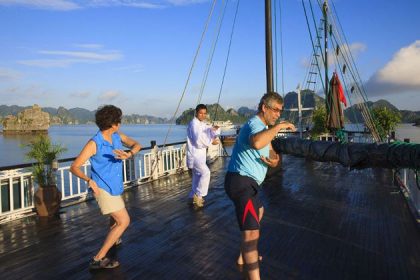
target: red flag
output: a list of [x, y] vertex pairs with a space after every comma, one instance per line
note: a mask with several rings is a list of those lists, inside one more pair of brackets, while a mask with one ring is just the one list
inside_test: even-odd
[[333, 75], [336, 81], [339, 91], [339, 99], [347, 108], [347, 102], [345, 97], [343, 88], [336, 72], [334, 72]]

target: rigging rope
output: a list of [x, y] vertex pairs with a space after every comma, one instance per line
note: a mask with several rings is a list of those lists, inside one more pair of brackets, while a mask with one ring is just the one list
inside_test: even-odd
[[[317, 42], [320, 53], [319, 57], [323, 60], [322, 61], [321, 66], [322, 64], [325, 68], [325, 63], [326, 59], [322, 53], [321, 41], [319, 40], [323, 37], [318, 33], [318, 29], [322, 31], [324, 28], [322, 25], [323, 19], [320, 20], [320, 27], [318, 27], [315, 21], [315, 17], [313, 8], [312, 3], [312, 1], [310, 0], [309, 3], [314, 26], [316, 33]], [[319, 68], [319, 62], [318, 64], [318, 68], [322, 86], [323, 86], [323, 92], [326, 92], [324, 80], [321, 74], [321, 70]], [[305, 15], [306, 17], [306, 13], [305, 11]], [[316, 54], [317, 54], [316, 50], [315, 53]], [[322, 7], [321, 10], [322, 12]], [[325, 79], [327, 78], [326, 76]]]
[[282, 92], [283, 98], [285, 94], [284, 83], [284, 64], [283, 45], [283, 30], [281, 6], [281, 1], [279, 1], [279, 14], [280, 36], [280, 43], [281, 61], [281, 70], [282, 88]]
[[[304, 10], [306, 20], [309, 33], [311, 41], [313, 52], [316, 57], [317, 52], [315, 47], [314, 42], [312, 35], [310, 26], [306, 10], [306, 7], [304, 3], [304, 0], [302, 0], [302, 3]], [[325, 88], [323, 79], [321, 75], [320, 74], [321, 85], [322, 84], [323, 90], [325, 93]], [[321, 73], [321, 69], [319, 67], [319, 63], [317, 63], [318, 74], [319, 73]], [[316, 31], [317, 37], [318, 35], [318, 31]], [[321, 56], [322, 58], [322, 55]]]
[[235, 14], [231, 32], [230, 37], [227, 55], [225, 63], [224, 70], [220, 87], [214, 115], [214, 120], [216, 120], [217, 112], [218, 107], [220, 106], [219, 104], [222, 91], [226, 74], [228, 64], [229, 60], [231, 47], [232, 43], [233, 36], [236, 23], [237, 16], [239, 8], [240, 0], [237, 1], [237, 2]]
[[[363, 87], [361, 89], [359, 85], [363, 85], [356, 67], [351, 53], [348, 47], [341, 51], [342, 56], [338, 57], [338, 51], [340, 46], [348, 46], [347, 41], [346, 44], [340, 43], [340, 33], [336, 28], [332, 28], [329, 31], [331, 37], [335, 40], [337, 47], [336, 52], [337, 58], [334, 63], [336, 64], [340, 64], [340, 57], [345, 61], [342, 63], [348, 67], [348, 73], [352, 78], [348, 79], [354, 81], [354, 85], [351, 90], [349, 91], [353, 92], [355, 86], [358, 92], [353, 97], [361, 97], [361, 102], [356, 105], [360, 110], [366, 125], [370, 130], [374, 138], [379, 141], [379, 136], [371, 114], [369, 109], [366, 105], [367, 99]], [[322, 50], [320, 38], [315, 20], [314, 10], [312, 6], [312, 1], [310, 0], [309, 3], [317, 37], [318, 46], [315, 46], [306, 10], [306, 6], [303, 0], [302, 1], [302, 5], [304, 10], [308, 28], [310, 35], [313, 51], [316, 56], [317, 52], [316, 47]], [[327, 13], [327, 20], [332, 23], [330, 26], [338, 26], [332, 12], [328, 9], [329, 13]], [[344, 83], [348, 92], [348, 83], [346, 80], [346, 76], [340, 65], [339, 69], [342, 75]], [[323, 3], [319, 0], [317, 2], [320, 10], [323, 11]], [[317, 66], [321, 81], [322, 77], [320, 69], [319, 62]], [[321, 66], [325, 64], [324, 56], [321, 54], [322, 62]], [[320, 81], [323, 87], [323, 91], [325, 92], [324, 82]], [[351, 98], [348, 93], [347, 95], [350, 102]], [[327, 110], [330, 104], [327, 101]], [[356, 73], [357, 77], [353, 74]], [[352, 109], [353, 114], [355, 113]]]
[[[336, 37], [341, 38], [340, 34], [341, 33], [345, 44], [340, 44], [347, 47], [343, 48], [349, 53], [345, 52], [347, 56], [347, 61], [346, 65], [350, 68], [350, 73], [352, 77], [355, 82], [355, 85], [357, 89], [356, 96], [358, 96], [357, 92], [359, 93], [361, 98], [361, 102], [358, 106], [364, 119], [367, 126], [370, 130], [372, 134], [376, 141], [381, 141], [382, 139], [380, 137], [373, 119], [370, 109], [366, 104], [368, 99], [360, 77], [359, 72], [353, 58], [352, 54], [349, 49], [349, 47], [346, 36], [342, 31], [342, 27], [336, 12], [335, 6], [333, 1], [331, 1], [335, 15], [334, 17], [332, 12], [328, 14], [330, 21], [335, 23], [335, 26], [339, 27], [341, 32], [338, 31], [338, 28], [333, 30], [337, 32]], [[321, 9], [322, 5], [320, 0], [317, 1]], [[338, 24], [336, 24], [336, 17]]]
[[[345, 74], [342, 69], [343, 69], [338, 56], [335, 62], [338, 64], [338, 68], [343, 79], [342, 80], [345, 88], [345, 92], [347, 92], [347, 99], [349, 103], [349, 107], [350, 109], [353, 105], [352, 99], [349, 93], [350, 91], [345, 78]], [[359, 131], [361, 130], [359, 126], [360, 121], [354, 110], [349, 110], [351, 111], [356, 122], [357, 128]], [[333, 38], [334, 39], [337, 46], [337, 47], [339, 46], [337, 40], [336, 41], [334, 35]], [[332, 39], [332, 45], [334, 45], [334, 41]], [[344, 65], [346, 65], [345, 63], [344, 61]], [[345, 58], [344, 59], [345, 61]]]
[[194, 67], [204, 38], [211, 18], [213, 13], [214, 8], [217, 0], [213, 0], [213, 1], [208, 17], [206, 21], [205, 27], [202, 33], [200, 41], [198, 46], [191, 66], [189, 72], [181, 97], [179, 101], [175, 112], [171, 120], [169, 128], [164, 140], [163, 147], [165, 147], [167, 143], [167, 140], [172, 128], [173, 124], [173, 123], [178, 112], [182, 101], [189, 83], [189, 81], [191, 77], [192, 71]]
[[210, 69], [210, 67], [212, 63], [214, 54], [218, 40], [220, 33], [221, 27], [223, 22], [227, 4], [229, 0], [223, 0], [221, 7], [222, 9], [221, 13], [219, 14], [217, 32], [216, 37], [214, 41], [206, 64], [206, 68], [201, 85], [200, 91], [197, 102], [197, 105], [201, 103], [201, 101], [204, 90], [207, 80]]
[[[275, 48], [274, 46], [275, 51], [274, 56], [275, 54], [275, 91], [278, 92], [278, 59], [277, 61], [278, 54], [277, 33], [279, 33], [280, 39], [280, 49], [281, 71], [280, 76], [281, 74], [281, 79], [282, 97], [284, 98], [285, 93], [284, 86], [284, 66], [283, 45], [283, 37], [282, 39], [283, 30], [281, 8], [281, 1], [277, 0], [274, 0], [274, 24]], [[278, 9], [279, 17], [278, 23], [279, 21], [279, 32], [277, 32], [277, 2], [278, 4]]]
[[274, 51], [275, 65], [274, 63], [275, 69], [275, 80], [274, 89], [277, 93], [278, 77], [278, 71], [277, 52], [277, 11], [277, 0], [274, 0], [274, 37], [275, 37], [274, 41], [274, 45], [275, 53]]

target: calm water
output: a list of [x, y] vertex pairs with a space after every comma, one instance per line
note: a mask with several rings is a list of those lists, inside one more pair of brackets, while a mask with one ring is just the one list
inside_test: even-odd
[[[49, 130], [49, 135], [54, 143], [60, 143], [68, 149], [60, 158], [76, 157], [87, 141], [98, 131], [96, 125], [78, 125], [76, 126], [52, 126]], [[28, 162], [24, 156], [26, 149], [20, 146], [30, 142], [33, 136], [23, 135], [6, 135], [0, 134], [0, 166], [4, 166], [24, 163]], [[158, 144], [162, 144], [169, 129], [169, 125], [124, 125], [120, 128], [122, 132], [140, 142], [145, 147], [150, 146], [150, 141], [156, 140]], [[409, 124], [401, 124], [396, 131], [396, 136], [398, 139], [409, 138], [414, 143], [420, 143], [420, 127], [416, 127]], [[173, 125], [167, 143], [177, 142], [186, 140], [186, 126]]]
[[[54, 143], [59, 143], [68, 149], [60, 158], [76, 157], [87, 142], [98, 130], [96, 125], [78, 125], [76, 126], [53, 126], [49, 128], [48, 134]], [[24, 155], [27, 150], [21, 146], [30, 143], [34, 136], [30, 135], [6, 135], [0, 134], [0, 166], [4, 166], [24, 163], [28, 162]], [[170, 125], [122, 125], [120, 131], [139, 142], [144, 147], [150, 146], [150, 141], [154, 140], [159, 144], [163, 144]], [[170, 133], [168, 137], [167, 143], [177, 142], [186, 140], [186, 126], [178, 125], [173, 125]]]

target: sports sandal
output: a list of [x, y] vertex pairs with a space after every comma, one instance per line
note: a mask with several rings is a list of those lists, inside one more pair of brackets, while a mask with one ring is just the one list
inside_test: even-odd
[[102, 269], [112, 269], [117, 267], [121, 264], [118, 261], [110, 259], [111, 258], [105, 257], [99, 260], [92, 259], [90, 263], [89, 264], [89, 269], [93, 270]]

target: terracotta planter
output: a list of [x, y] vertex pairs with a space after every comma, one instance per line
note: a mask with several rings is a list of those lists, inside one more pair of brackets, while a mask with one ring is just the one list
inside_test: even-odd
[[34, 202], [36, 210], [39, 216], [45, 217], [49, 217], [57, 215], [59, 210], [62, 196], [62, 194], [54, 184], [50, 186], [39, 186], [34, 196]]

